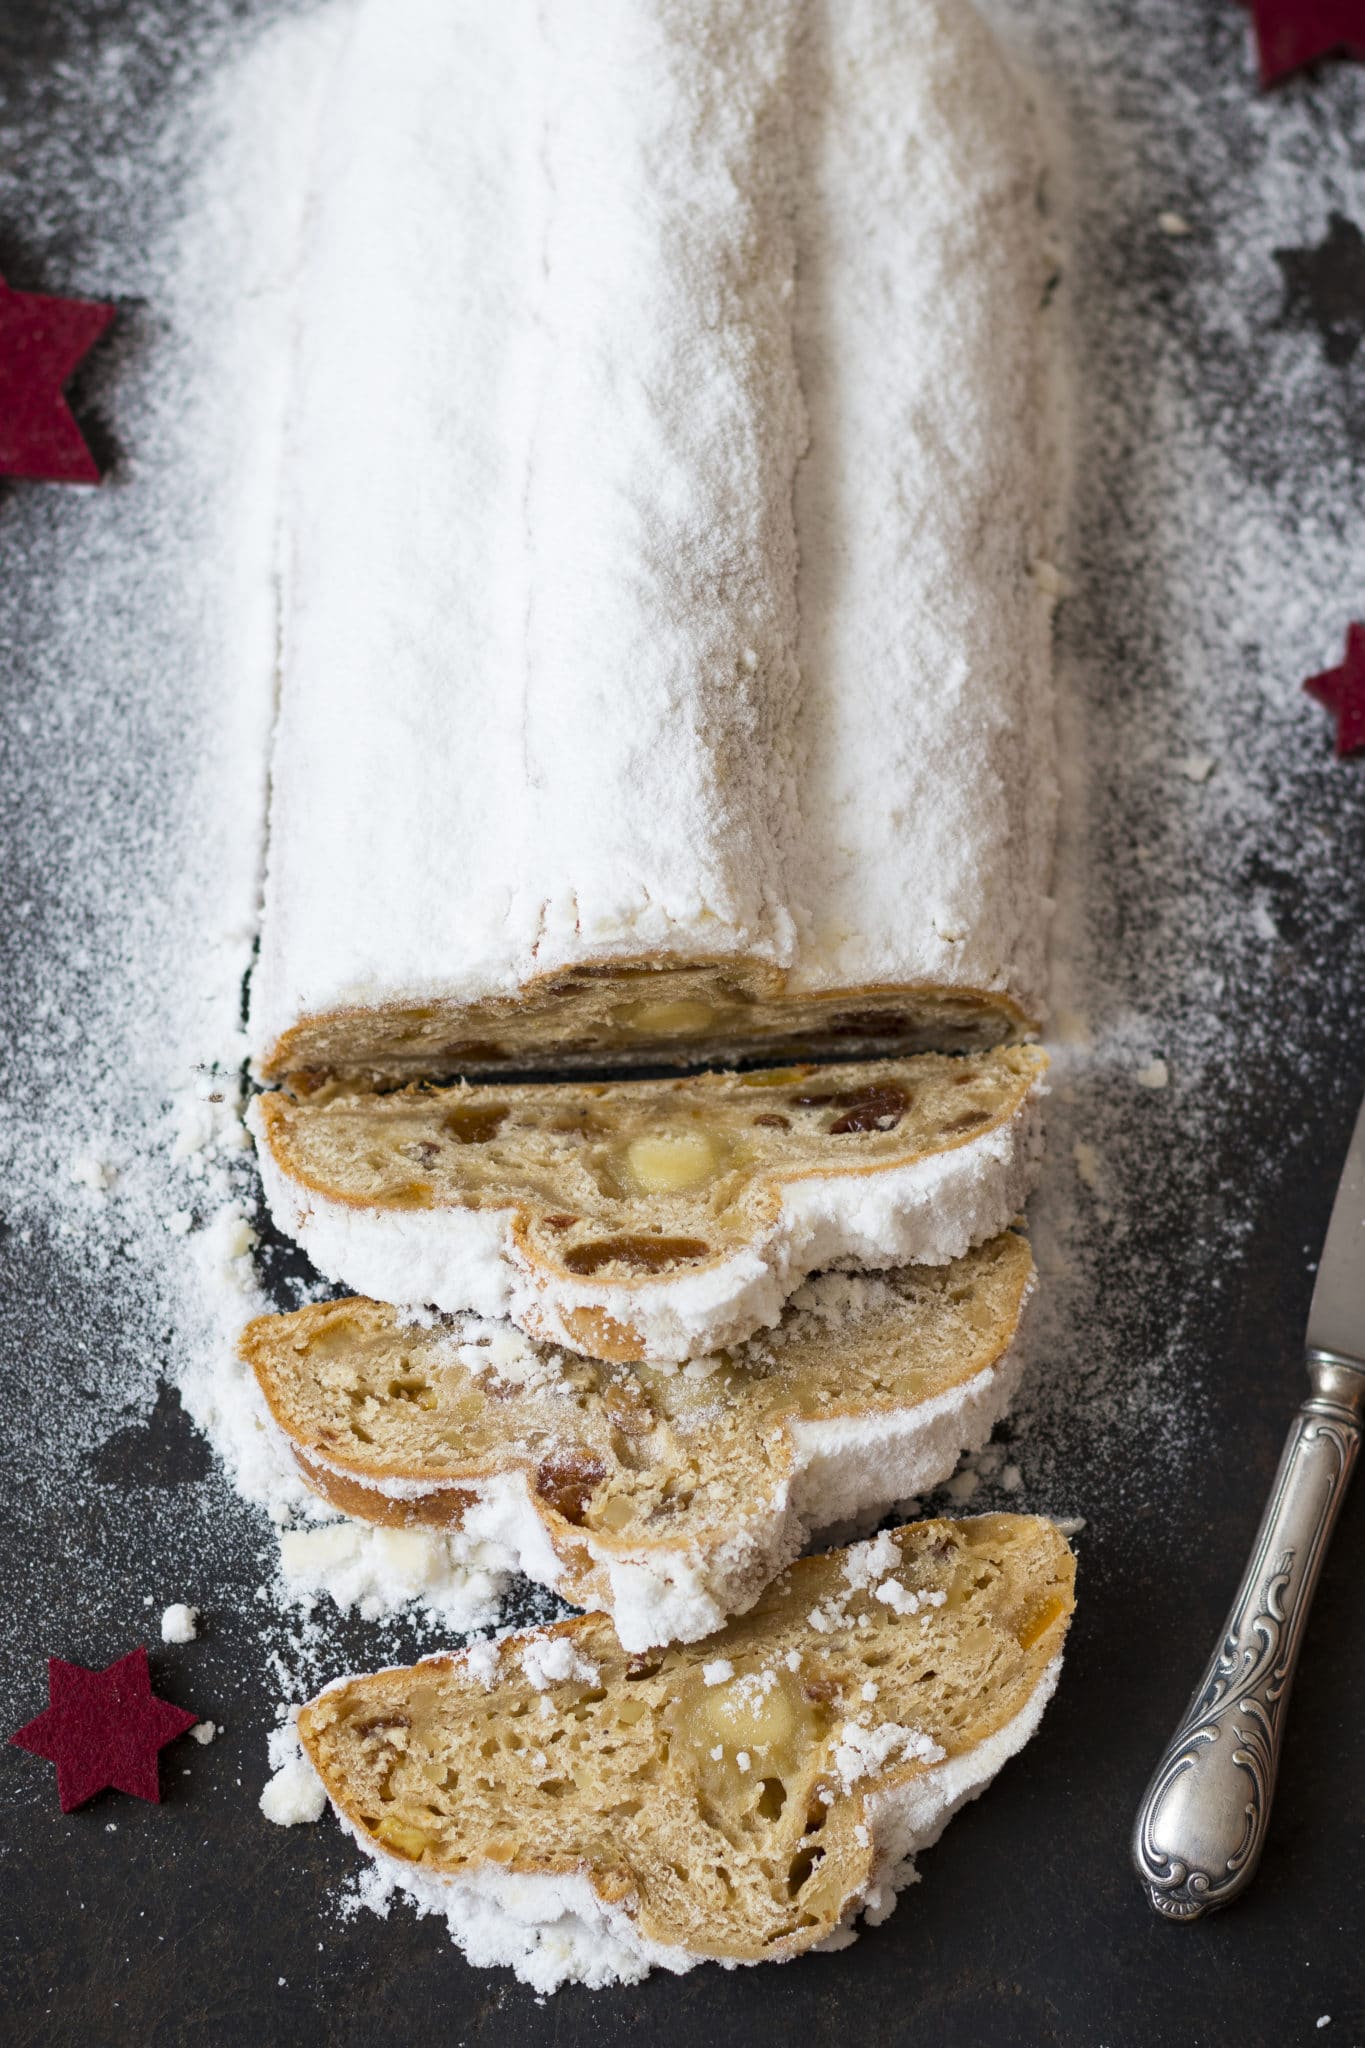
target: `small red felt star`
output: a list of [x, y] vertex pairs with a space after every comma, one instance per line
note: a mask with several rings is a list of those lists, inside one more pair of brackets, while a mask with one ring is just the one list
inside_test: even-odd
[[158, 1752], [195, 1723], [198, 1716], [152, 1695], [146, 1647], [137, 1649], [99, 1672], [54, 1657], [49, 1659], [49, 1706], [10, 1738], [13, 1744], [56, 1763], [61, 1810], [69, 1813], [108, 1786], [159, 1804]]
[[1343, 54], [1365, 59], [1365, 0], [1243, 0], [1252, 10], [1258, 48], [1261, 85], [1268, 87], [1325, 56]]
[[1365, 625], [1353, 623], [1348, 626], [1345, 659], [1340, 666], [1310, 677], [1303, 684], [1304, 690], [1333, 713], [1337, 721], [1336, 753], [1341, 758], [1365, 751]]
[[115, 318], [116, 308], [108, 304], [14, 291], [0, 280], [0, 475], [57, 482], [98, 483], [101, 473], [64, 396], [64, 387], [87, 353]]

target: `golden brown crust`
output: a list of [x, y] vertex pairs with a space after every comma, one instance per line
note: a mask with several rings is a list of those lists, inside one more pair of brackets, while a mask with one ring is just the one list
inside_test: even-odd
[[290, 1446], [300, 1473], [312, 1491], [349, 1516], [380, 1527], [458, 1529], [470, 1507], [474, 1505], [478, 1494], [458, 1487], [440, 1486], [410, 1498], [396, 1498], [357, 1478], [347, 1476], [294, 1444]]

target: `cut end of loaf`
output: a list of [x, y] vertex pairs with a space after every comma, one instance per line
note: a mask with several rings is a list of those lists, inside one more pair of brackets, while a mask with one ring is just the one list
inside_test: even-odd
[[818, 1944], [894, 1883], [902, 1860], [1002, 1759], [991, 1747], [1010, 1728], [1027, 1733], [1030, 1709], [1060, 1654], [1073, 1604], [1074, 1559], [1053, 1525], [1035, 1518], [993, 1516], [961, 1522], [925, 1522], [792, 1566], [750, 1613], [704, 1643], [629, 1657], [595, 1615], [332, 1687], [300, 1714], [300, 1737], [336, 1808], [369, 1851], [438, 1895], [444, 1885], [453, 1908], [512, 1879], [588, 1880], [597, 1906], [648, 1948], [692, 1960], [782, 1960]]
[[760, 962], [689, 962], [658, 960], [591, 962], [542, 976], [513, 995], [468, 1002], [439, 991], [367, 1006], [347, 1005], [301, 1018], [273, 1037], [260, 1053], [257, 1070], [264, 1082], [336, 1080], [376, 1086], [454, 1075], [489, 1076], [503, 1070], [717, 1064], [753, 1058], [902, 1057], [924, 1051], [974, 1052], [1029, 1036], [1039, 1022], [1006, 993], [923, 984], [816, 992], [790, 989], [782, 971]]

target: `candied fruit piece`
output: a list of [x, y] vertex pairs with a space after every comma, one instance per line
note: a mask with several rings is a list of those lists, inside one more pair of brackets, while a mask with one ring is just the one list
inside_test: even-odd
[[386, 1847], [411, 1860], [418, 1861], [425, 1850], [436, 1846], [435, 1838], [429, 1833], [392, 1815], [384, 1815], [372, 1824], [372, 1832]]
[[721, 1164], [721, 1151], [715, 1140], [698, 1128], [642, 1135], [629, 1142], [625, 1160], [627, 1173], [638, 1189], [646, 1195], [689, 1191], [701, 1186], [714, 1177]]
[[942, 1127], [943, 1135], [954, 1135], [980, 1128], [990, 1122], [990, 1115], [988, 1111], [978, 1109], [967, 1112], [945, 1123]]
[[872, 1088], [848, 1106], [829, 1126], [831, 1135], [892, 1130], [899, 1124], [908, 1105], [905, 1092], [898, 1086], [888, 1083]]
[[717, 1014], [712, 1005], [699, 999], [674, 998], [645, 1002], [633, 1002], [622, 1006], [616, 1013], [618, 1020], [632, 1030], [641, 1034], [684, 1035], [700, 1033], [713, 1023]]
[[693, 1263], [710, 1255], [711, 1248], [705, 1241], [683, 1237], [657, 1237], [624, 1235], [576, 1247], [564, 1255], [563, 1264], [568, 1271], [581, 1276], [594, 1275], [610, 1265], [622, 1265], [634, 1271], [658, 1273], [674, 1265]]
[[503, 1104], [471, 1104], [456, 1106], [447, 1111], [443, 1119], [443, 1125], [448, 1134], [463, 1144], [479, 1144], [488, 1142], [497, 1135], [508, 1114], [507, 1106]]
[[1027, 1651], [1042, 1637], [1058, 1618], [1067, 1612], [1067, 1601], [1063, 1595], [1057, 1594], [1050, 1598], [1027, 1619], [1018, 1631], [1017, 1638], [1022, 1649]]
[[570, 1523], [581, 1525], [592, 1495], [607, 1475], [606, 1465], [587, 1450], [571, 1449], [554, 1454], [541, 1462], [536, 1475], [536, 1489], [545, 1503]]

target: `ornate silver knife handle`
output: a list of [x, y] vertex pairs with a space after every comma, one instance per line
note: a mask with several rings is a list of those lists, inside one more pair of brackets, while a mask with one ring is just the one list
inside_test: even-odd
[[1309, 1352], [1308, 1368], [1313, 1390], [1293, 1422], [1247, 1569], [1229, 1615], [1222, 1640], [1153, 1776], [1137, 1816], [1132, 1843], [1133, 1864], [1155, 1911], [1173, 1920], [1191, 1920], [1234, 1899], [1250, 1882], [1263, 1847], [1278, 1767], [1285, 1711], [1305, 1623], [1332, 1530], [1360, 1447], [1365, 1390], [1365, 1368], [1327, 1352]]

